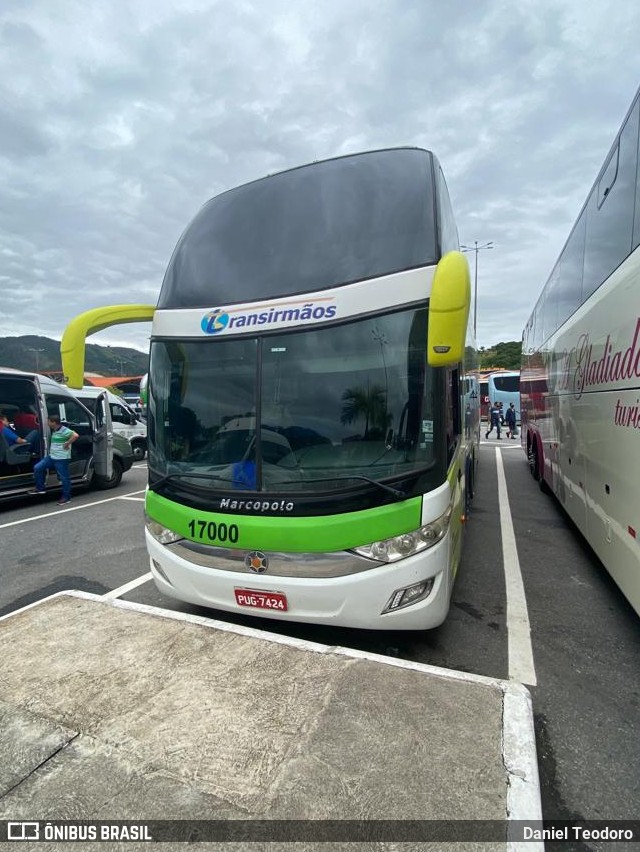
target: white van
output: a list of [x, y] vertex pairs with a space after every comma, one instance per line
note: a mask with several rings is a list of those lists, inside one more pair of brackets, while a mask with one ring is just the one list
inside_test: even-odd
[[105, 389], [93, 386], [83, 386], [82, 390], [69, 388], [70, 392], [84, 405], [92, 411], [95, 411], [96, 402], [102, 393], [106, 393], [111, 416], [112, 425], [114, 433], [128, 439], [130, 443], [136, 460], [142, 460], [145, 456], [147, 449], [147, 429], [146, 425], [124, 399]]
[[[68, 389], [58, 384], [48, 377], [2, 367], [0, 371], [0, 412], [7, 416], [14, 431], [21, 437], [36, 430], [39, 439], [32, 444], [12, 445], [0, 433], [0, 499], [18, 498], [26, 494], [34, 488], [33, 467], [46, 451], [50, 435], [47, 419], [51, 415], [57, 415], [80, 436], [72, 445], [69, 469], [72, 483], [76, 485], [94, 484], [101, 488], [111, 488], [120, 481], [114, 474], [114, 439], [106, 395], [98, 393], [91, 412], [71, 395]], [[46, 481], [46, 490], [59, 490], [60, 484], [55, 473], [51, 470]], [[19, 426], [21, 413], [31, 419], [32, 423], [27, 427]]]

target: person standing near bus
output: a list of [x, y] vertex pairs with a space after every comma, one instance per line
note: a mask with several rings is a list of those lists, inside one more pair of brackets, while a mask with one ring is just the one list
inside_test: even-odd
[[500, 407], [497, 403], [493, 403], [489, 412], [490, 420], [490, 429], [485, 433], [485, 437], [487, 440], [495, 426], [497, 433], [497, 438], [501, 439]]
[[30, 493], [42, 495], [46, 494], [45, 483], [46, 471], [54, 469], [62, 486], [62, 493], [57, 505], [63, 505], [69, 502], [71, 498], [71, 483], [69, 469], [69, 464], [71, 456], [71, 445], [79, 438], [78, 434], [67, 426], [63, 425], [57, 415], [52, 415], [47, 419], [51, 431], [50, 446], [49, 454], [34, 466], [35, 491]]
[[507, 437], [509, 437], [514, 440], [517, 434], [516, 415], [515, 406], [513, 402], [511, 402], [508, 410], [507, 410], [505, 418], [507, 426]]

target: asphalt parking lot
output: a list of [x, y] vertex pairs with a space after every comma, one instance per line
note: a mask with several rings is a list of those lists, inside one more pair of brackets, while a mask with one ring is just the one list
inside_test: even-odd
[[[204, 610], [166, 598], [157, 591], [150, 577], [142, 530], [146, 464], [136, 464], [113, 492], [77, 492], [68, 507], [57, 508], [54, 497], [0, 505], [3, 558], [0, 570], [0, 616], [62, 590], [73, 589], [234, 621], [327, 644], [336, 644], [482, 675], [519, 680], [529, 687], [533, 699], [544, 818], [549, 819], [631, 819], [637, 814], [637, 768], [640, 764], [638, 684], [640, 671], [640, 621], [552, 498], [542, 494], [530, 476], [519, 445], [482, 441], [478, 486], [448, 620], [434, 631], [381, 633], [285, 623]], [[523, 631], [521, 614], [524, 605], [529, 628]], [[598, 848], [577, 844], [576, 849]]]

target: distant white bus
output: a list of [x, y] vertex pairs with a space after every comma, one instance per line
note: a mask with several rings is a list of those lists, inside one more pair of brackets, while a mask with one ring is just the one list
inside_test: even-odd
[[639, 91], [631, 107], [524, 330], [521, 386], [522, 404], [522, 439], [533, 473], [543, 489], [553, 492], [637, 612], [640, 608], [640, 392], [640, 188], [638, 177], [638, 142], [640, 118]]
[[502, 403], [503, 416], [513, 401], [516, 411], [516, 419], [519, 423], [521, 419], [520, 404], [520, 371], [502, 371], [489, 375], [487, 382], [487, 390], [490, 404], [497, 403]]

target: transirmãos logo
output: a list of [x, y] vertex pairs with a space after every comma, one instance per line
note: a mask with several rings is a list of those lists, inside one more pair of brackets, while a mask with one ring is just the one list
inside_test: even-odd
[[230, 320], [229, 314], [218, 309], [215, 309], [205, 314], [201, 321], [201, 325], [202, 331], [206, 334], [215, 334], [225, 330]]
[[210, 335], [219, 333], [226, 330], [239, 330], [244, 328], [294, 322], [305, 323], [330, 319], [334, 318], [337, 313], [337, 306], [333, 304], [326, 305], [311, 301], [303, 303], [299, 308], [288, 305], [273, 307], [263, 310], [253, 311], [249, 310], [230, 313], [220, 309], [212, 309], [204, 315], [201, 321], [201, 327], [204, 333]]

